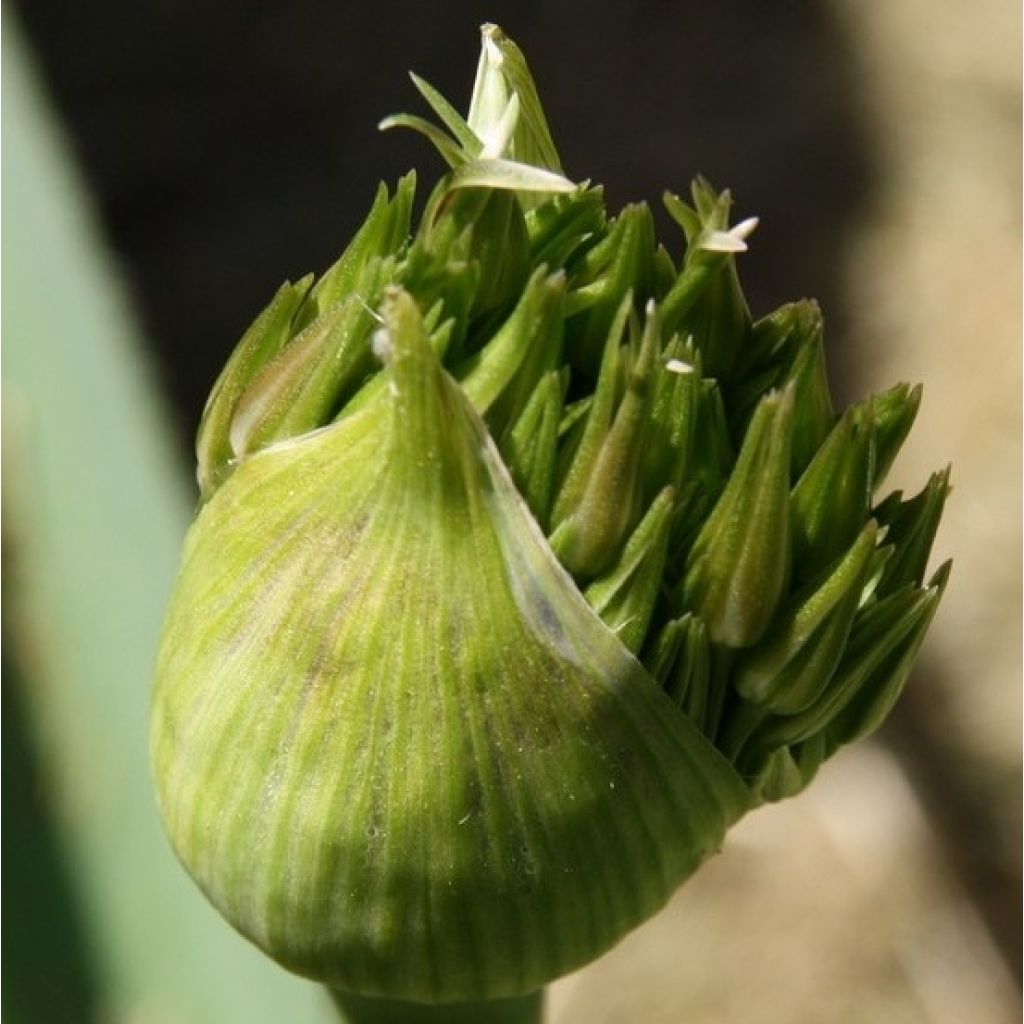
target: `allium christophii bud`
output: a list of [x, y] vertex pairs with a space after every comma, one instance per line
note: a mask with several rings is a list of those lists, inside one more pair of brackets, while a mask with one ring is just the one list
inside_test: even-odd
[[729, 226], [730, 197], [698, 181], [690, 205], [669, 194], [665, 203], [685, 235], [678, 260], [656, 243], [650, 210], [641, 203], [609, 217], [601, 192], [565, 178], [522, 53], [489, 25], [467, 119], [424, 81], [414, 82], [445, 128], [407, 114], [383, 122], [424, 133], [449, 167], [414, 217], [414, 175], [379, 191], [365, 223], [333, 268], [283, 285], [238, 344], [208, 400], [196, 444], [201, 499], [158, 651], [151, 752], [161, 812], [176, 853], [210, 900], [237, 929], [286, 967], [346, 992], [433, 1003], [525, 994], [600, 954], [664, 903], [753, 805], [796, 793], [838, 748], [878, 728], [904, 685], [948, 578], [948, 564], [925, 583], [926, 566], [949, 485], [938, 473], [915, 498], [875, 493], [913, 421], [921, 391], [901, 386], [835, 415], [825, 374], [821, 312], [801, 301], [752, 322], [735, 266], [756, 221]]

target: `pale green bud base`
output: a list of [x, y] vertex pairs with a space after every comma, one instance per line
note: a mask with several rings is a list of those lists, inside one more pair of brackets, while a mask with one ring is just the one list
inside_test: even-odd
[[368, 998], [335, 991], [331, 994], [345, 1024], [541, 1024], [544, 998], [542, 990], [515, 998], [451, 1004], [431, 1004], [415, 1003], [398, 1000]]

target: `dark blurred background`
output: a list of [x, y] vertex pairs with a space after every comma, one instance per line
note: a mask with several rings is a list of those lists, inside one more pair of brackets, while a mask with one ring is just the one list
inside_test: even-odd
[[179, 413], [183, 438], [191, 435], [207, 391], [235, 340], [283, 279], [329, 266], [366, 213], [378, 180], [393, 181], [411, 166], [439, 172], [441, 162], [422, 140], [405, 132], [377, 133], [383, 115], [423, 107], [405, 72], [415, 68], [458, 105], [468, 104], [483, 12], [516, 39], [534, 68], [567, 173], [605, 183], [611, 207], [646, 198], [658, 211], [667, 242], [679, 251], [681, 240], [660, 213], [662, 190], [684, 191], [697, 172], [734, 191], [740, 216], [761, 215], [760, 244], [743, 268], [753, 307], [762, 311], [802, 294], [818, 297], [828, 312], [835, 342], [842, 336], [843, 306], [838, 285], [842, 247], [869, 185], [871, 161], [847, 47], [826, 6], [811, 1], [779, 5], [768, 20], [758, 0], [616, 3], [339, 3], [327, 0], [275, 3], [217, 0], [211, 3], [30, 0], [16, 4], [70, 131], [114, 245], [124, 260]]
[[[361, 4], [311, 0], [289, 3], [216, 0], [211, 3], [19, 0], [8, 8], [24, 30], [131, 290], [176, 419], [183, 468], [205, 395], [235, 341], [282, 280], [330, 265], [364, 216], [378, 180], [393, 181], [413, 164], [427, 177], [440, 161], [418, 136], [376, 132], [380, 117], [403, 109], [423, 112], [405, 71], [414, 68], [460, 106], [467, 103], [478, 50], [477, 25], [496, 20], [519, 44], [531, 63], [568, 176], [603, 182], [612, 207], [637, 199], [649, 199], [671, 252], [682, 243], [659, 209], [662, 189], [682, 192], [698, 172], [734, 192], [738, 216], [759, 215], [762, 223], [740, 268], [755, 316], [800, 295], [818, 297], [825, 311], [830, 355], [840, 402], [860, 393], [867, 378], [853, 344], [849, 255], [865, 222], [877, 216], [891, 147], [866, 95], [863, 40], [855, 39], [843, 4], [812, 0], [767, 6], [758, 0], [525, 3]], [[1006, 842], [1005, 807], [1018, 804], [1019, 780], [965, 767], [940, 703], [918, 696], [945, 671], [933, 656], [886, 738], [898, 752], [939, 837], [941, 860], [964, 887], [1006, 963], [1020, 977], [1019, 856]], [[32, 778], [32, 751], [18, 727], [16, 692], [5, 755], [4, 809], [45, 837], [47, 808]], [[92, 998], [86, 952], [67, 963], [70, 1004]], [[27, 968], [14, 979], [41, 988], [19, 1005], [52, 1006], [54, 993]], [[6, 936], [33, 895], [15, 885], [5, 907]], [[5, 843], [13, 871], [25, 860], [25, 846]], [[47, 1020], [75, 1019], [59, 1001]], [[64, 907], [63, 879], [47, 897]], [[13, 942], [4, 939], [5, 969], [13, 962]], [[67, 909], [69, 949], [77, 927]], [[39, 944], [54, 942], [45, 926]]]

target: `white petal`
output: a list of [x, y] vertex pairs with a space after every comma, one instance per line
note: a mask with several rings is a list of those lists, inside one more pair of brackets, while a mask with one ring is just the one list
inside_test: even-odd
[[679, 359], [671, 358], [665, 364], [666, 369], [677, 374], [688, 374], [694, 372], [694, 366]]
[[735, 237], [731, 232], [723, 231], [712, 231], [700, 240], [698, 247], [706, 251], [734, 253], [747, 251], [747, 244], [740, 238]]

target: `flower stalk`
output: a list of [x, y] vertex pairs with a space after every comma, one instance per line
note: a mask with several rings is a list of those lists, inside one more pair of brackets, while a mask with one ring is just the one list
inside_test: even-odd
[[536, 992], [516, 997], [467, 1003], [423, 1004], [387, 999], [368, 998], [334, 991], [331, 995], [343, 1024], [540, 1024], [543, 1012], [543, 993]]

